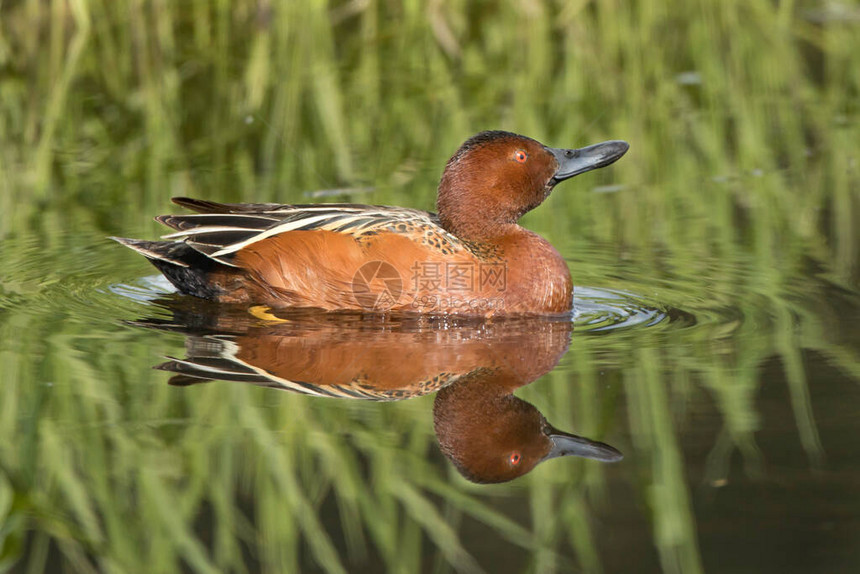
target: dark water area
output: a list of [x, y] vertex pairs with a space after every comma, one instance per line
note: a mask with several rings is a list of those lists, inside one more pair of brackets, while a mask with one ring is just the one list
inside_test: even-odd
[[[594, 3], [564, 7], [540, 1], [490, 8], [400, 3], [169, 5], [58, 1], [0, 6], [0, 571], [17, 572], [854, 572], [860, 568], [860, 165], [858, 8], [853, 3]], [[441, 169], [463, 140], [483, 129], [511, 129], [553, 146], [578, 147], [615, 138], [630, 141], [630, 151], [615, 165], [566, 181], [519, 223], [550, 241], [566, 260], [576, 287], [571, 317], [498, 319], [287, 311], [216, 305], [178, 294], [143, 258], [107, 237], [157, 238], [163, 232], [151, 216], [179, 211], [171, 195], [231, 202], [349, 202], [433, 209]]]

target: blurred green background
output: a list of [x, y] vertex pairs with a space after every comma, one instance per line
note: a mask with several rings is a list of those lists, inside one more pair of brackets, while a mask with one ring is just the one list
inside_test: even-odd
[[[349, 572], [353, 571], [430, 572], [846, 572], [860, 569], [860, 335], [858, 306], [860, 269], [860, 3], [786, 0], [426, 1], [10, 0], [0, 3], [0, 569], [18, 572]], [[565, 184], [522, 223], [548, 238], [569, 261], [576, 285], [630, 291], [659, 309], [680, 309], [696, 319], [602, 333], [581, 329], [557, 370], [520, 392], [558, 426], [614, 443], [628, 456], [620, 465], [553, 460], [512, 484], [488, 487], [468, 484], [439, 456], [432, 434], [431, 398], [382, 405], [323, 400], [222, 383], [182, 390], [165, 386], [166, 375], [149, 370], [162, 354], [182, 355], [182, 338], [123, 324], [156, 310], [114, 291], [155, 273], [142, 258], [105, 240], [106, 235], [153, 238], [160, 232], [150, 216], [171, 211], [169, 196], [188, 195], [223, 201], [355, 201], [432, 209], [440, 168], [461, 142], [482, 129], [510, 129], [563, 148], [622, 138], [632, 146], [620, 163]]]

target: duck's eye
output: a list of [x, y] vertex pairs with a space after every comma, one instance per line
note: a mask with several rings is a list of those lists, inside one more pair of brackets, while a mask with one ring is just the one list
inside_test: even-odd
[[521, 460], [521, 455], [517, 452], [515, 451], [510, 454], [509, 460], [511, 464], [515, 466], [518, 465]]
[[528, 154], [525, 151], [521, 150], [517, 150], [514, 155], [514, 159], [518, 162], [521, 163], [525, 163], [528, 158]]

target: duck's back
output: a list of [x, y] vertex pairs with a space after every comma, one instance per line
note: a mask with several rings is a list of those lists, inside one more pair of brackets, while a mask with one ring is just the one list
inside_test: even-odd
[[[451, 269], [462, 267], [461, 272], [474, 275], [481, 260], [470, 247], [441, 227], [435, 214], [414, 209], [348, 204], [282, 205], [272, 204], [226, 204], [176, 197], [173, 202], [198, 212], [191, 215], [164, 215], [155, 219], [176, 231], [158, 242], [118, 239], [147, 256], [181, 292], [225, 302], [262, 304], [277, 307], [315, 307], [330, 310], [343, 309], [366, 310], [424, 310], [415, 305], [441, 303], [435, 298], [446, 289]], [[460, 276], [463, 291], [474, 290], [474, 285], [466, 285]]]

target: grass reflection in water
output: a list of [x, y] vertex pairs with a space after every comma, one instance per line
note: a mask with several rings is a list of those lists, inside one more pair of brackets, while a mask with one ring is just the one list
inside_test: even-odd
[[[385, 570], [588, 571], [835, 571], [857, 567], [858, 461], [858, 234], [860, 49], [855, 5], [817, 2], [516, 2], [485, 10], [471, 3], [349, 2], [57, 2], [4, 2], [0, 24], [0, 567], [37, 572], [64, 567], [71, 571], [168, 572]], [[306, 203], [311, 197], [432, 209], [440, 167], [464, 137], [488, 127], [528, 133], [553, 146], [623, 137], [633, 150], [608, 173], [584, 175], [522, 223], [556, 245], [571, 267], [575, 284], [641, 294], [661, 309], [682, 308], [698, 321], [685, 329], [668, 322], [601, 334], [578, 331], [556, 370], [517, 392], [560, 428], [612, 441], [626, 454], [620, 465], [570, 459], [551, 461], [507, 485], [477, 486], [462, 480], [437, 453], [429, 397], [371, 406], [361, 401], [330, 401], [224, 383], [178, 392], [148, 367], [163, 353], [181, 354], [182, 338], [121, 325], [155, 310], [110, 293], [109, 287], [152, 272], [103, 238], [109, 235], [157, 236], [145, 215], [166, 212], [170, 195], [205, 197], [216, 201]]]
[[157, 365], [158, 369], [177, 373], [168, 382], [177, 387], [218, 379], [252, 384], [317, 396], [385, 401], [407, 399], [438, 391], [434, 407], [435, 432], [445, 454], [467, 479], [480, 483], [509, 481], [528, 472], [541, 461], [567, 454], [611, 462], [621, 459], [621, 454], [610, 446], [553, 428], [532, 405], [513, 396], [513, 392], [552, 370], [567, 349], [573, 326], [568, 319], [526, 318], [493, 322], [475, 320], [408, 317], [366, 318], [344, 314], [296, 314], [264, 324], [243, 310], [228, 315], [211, 305], [208, 310], [219, 315], [196, 314], [182, 298], [171, 303], [172, 319], [143, 321], [135, 324], [186, 333], [186, 357]]

